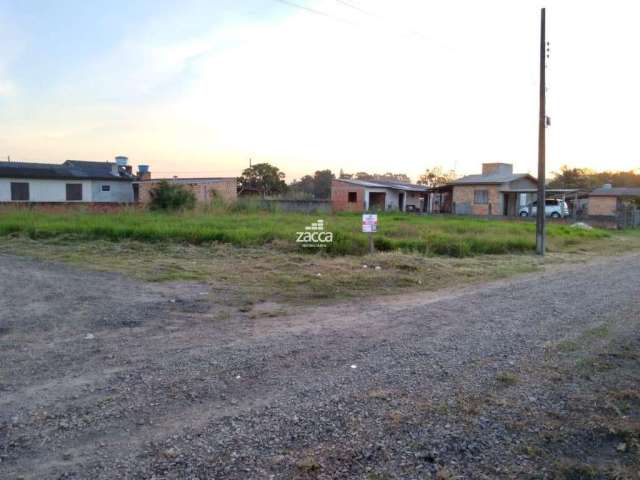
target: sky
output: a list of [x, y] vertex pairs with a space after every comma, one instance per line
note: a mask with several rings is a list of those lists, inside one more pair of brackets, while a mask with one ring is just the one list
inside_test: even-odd
[[125, 154], [134, 166], [148, 164], [154, 176], [238, 176], [250, 161], [272, 163], [285, 172], [289, 181], [320, 169], [405, 173], [414, 179], [427, 168], [455, 169], [459, 175], [480, 172], [482, 162], [513, 162], [516, 172], [537, 172], [538, 67], [540, 7], [546, 6], [550, 57], [548, 61], [548, 175], [564, 166], [614, 170], [640, 169], [640, 64], [638, 60], [640, 1], [549, 0], [545, 3], [526, 0], [279, 0], [113, 0], [105, 3], [74, 0], [0, 0], [0, 160], [59, 162], [69, 159], [106, 160]]

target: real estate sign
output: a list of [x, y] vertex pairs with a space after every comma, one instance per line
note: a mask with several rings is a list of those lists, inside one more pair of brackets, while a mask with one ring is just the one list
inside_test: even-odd
[[362, 219], [362, 232], [367, 233], [373, 233], [377, 232], [378, 219], [377, 214], [363, 214]]

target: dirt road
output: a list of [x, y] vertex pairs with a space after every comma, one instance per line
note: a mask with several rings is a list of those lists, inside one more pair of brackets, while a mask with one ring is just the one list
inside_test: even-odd
[[225, 303], [199, 284], [143, 284], [115, 274], [91, 272], [9, 256], [0, 258], [0, 478], [53, 479], [173, 478], [177, 479], [328, 478], [636, 478], [640, 453], [640, 256], [634, 255], [457, 291], [303, 309], [265, 304], [221, 316]]

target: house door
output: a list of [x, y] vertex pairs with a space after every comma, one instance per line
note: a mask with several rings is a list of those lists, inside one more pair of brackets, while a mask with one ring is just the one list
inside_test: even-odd
[[399, 201], [398, 199], [399, 209], [400, 211], [404, 211], [404, 207], [405, 193], [401, 192], [400, 194], [399, 192]]
[[369, 200], [368, 204], [369, 206], [369, 210], [374, 211], [381, 211], [385, 210], [386, 196], [386, 192], [369, 192]]
[[517, 216], [517, 193], [503, 193], [503, 216]]

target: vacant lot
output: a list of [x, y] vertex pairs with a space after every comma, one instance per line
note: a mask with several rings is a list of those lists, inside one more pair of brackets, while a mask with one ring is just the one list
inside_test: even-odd
[[[85, 239], [98, 239], [114, 241], [129, 240], [148, 242], [184, 242], [195, 245], [214, 242], [220, 242], [241, 247], [256, 247], [268, 245], [285, 251], [300, 250], [296, 242], [296, 233], [320, 218], [326, 221], [326, 229], [333, 232], [333, 241], [324, 251], [333, 255], [362, 255], [368, 251], [366, 236], [361, 233], [361, 216], [356, 214], [322, 215], [308, 215], [259, 211], [237, 212], [226, 209], [212, 209], [204, 213], [167, 214], [136, 211], [117, 214], [98, 215], [90, 213], [50, 214], [29, 211], [7, 211], [0, 214], [0, 235], [20, 233], [35, 239], [69, 235]], [[378, 251], [416, 252], [421, 254], [460, 257], [482, 254], [503, 254], [529, 252], [535, 248], [534, 223], [522, 221], [503, 221], [463, 218], [424, 216], [401, 214], [380, 214], [380, 232], [375, 235], [375, 246]], [[581, 230], [558, 224], [551, 224], [548, 229], [550, 249], [558, 251], [586, 244], [591, 241], [608, 237], [609, 233], [602, 230]], [[308, 254], [315, 249], [304, 249]]]
[[637, 254], [584, 265], [570, 265], [548, 272], [471, 288], [331, 305], [276, 309], [277, 305], [261, 302], [221, 317], [228, 299], [203, 283], [146, 283], [111, 273], [85, 271], [69, 266], [0, 255], [0, 473], [0, 478], [50, 479], [123, 478], [190, 479], [311, 478], [634, 479], [640, 466], [640, 306], [637, 300], [640, 260]]
[[390, 214], [381, 216], [377, 244], [384, 249], [373, 256], [361, 254], [366, 248], [366, 237], [360, 231], [360, 216], [349, 214], [323, 217], [339, 245], [324, 249], [302, 248], [295, 243], [296, 231], [317, 220], [316, 216], [249, 211], [212, 210], [206, 213], [168, 214], [133, 212], [116, 215], [76, 214], [54, 215], [25, 211], [0, 214], [0, 252], [74, 264], [83, 269], [120, 272], [144, 281], [195, 281], [208, 284], [211, 299], [224, 298], [227, 306], [221, 317], [265, 300], [293, 305], [335, 301], [374, 295], [436, 290], [493, 280], [564, 264], [587, 261], [597, 255], [614, 255], [640, 249], [640, 232], [617, 232], [575, 229], [564, 225], [550, 225], [549, 254], [543, 260], [529, 253], [533, 247], [534, 225], [528, 222], [487, 221], [477, 219]]

